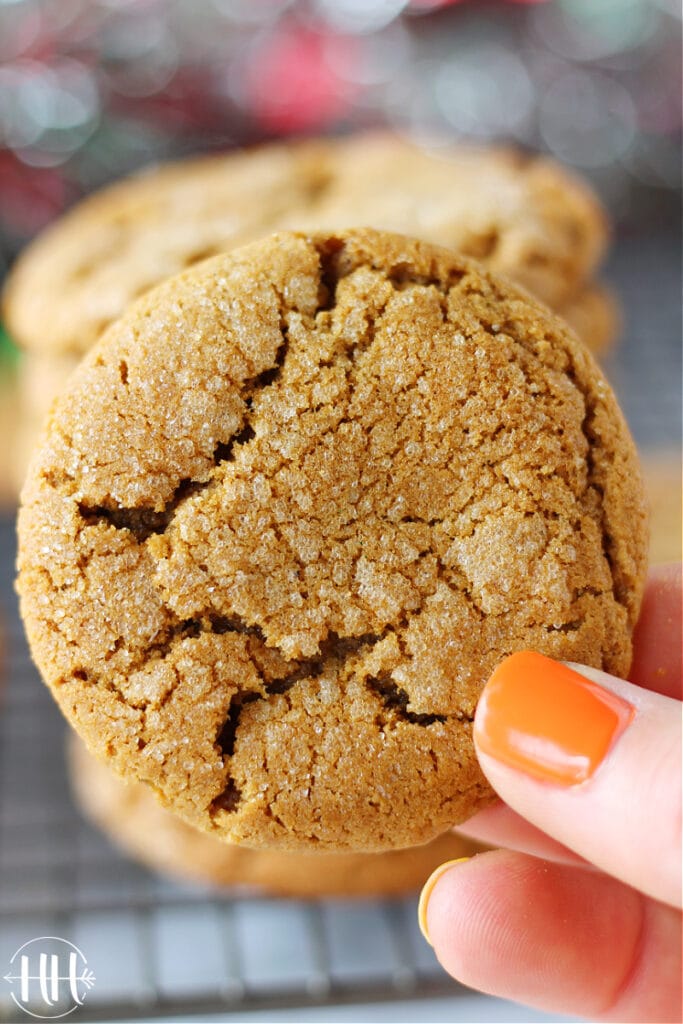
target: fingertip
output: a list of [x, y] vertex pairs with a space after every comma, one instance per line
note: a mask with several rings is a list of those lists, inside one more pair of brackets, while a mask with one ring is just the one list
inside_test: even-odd
[[520, 652], [500, 663], [485, 687], [475, 716], [474, 739], [480, 766], [498, 795], [521, 817], [592, 864], [650, 896], [674, 906], [680, 906], [680, 832], [674, 831], [680, 822], [681, 745], [680, 706], [670, 698], [639, 687], [588, 666], [562, 664], [532, 652]]
[[496, 668], [486, 684], [475, 715], [474, 739], [478, 755], [487, 755], [499, 763], [536, 779], [562, 786], [577, 786], [593, 775], [616, 740], [633, 719], [635, 711], [631, 704], [570, 666], [533, 651], [520, 651], [504, 659]]
[[432, 944], [429, 934], [427, 913], [428, 915], [428, 906], [434, 889], [441, 877], [458, 864], [472, 859], [468, 857], [462, 857], [444, 863], [435, 869], [429, 877], [424, 885], [420, 894], [418, 906], [418, 925], [423, 936], [429, 945], [433, 945]]
[[[642, 946], [644, 901], [638, 893], [603, 875], [501, 849], [477, 855], [467, 863], [447, 868], [434, 881], [426, 907], [427, 929], [438, 960], [450, 975], [469, 987], [554, 1012], [572, 1012], [597, 1019], [668, 1020], [668, 1016], [646, 1016], [649, 1010], [671, 1005], [676, 999], [676, 970], [661, 957], [665, 941], [671, 942], [673, 911], [654, 903], [657, 915], [666, 917], [656, 947], [647, 938], [647, 948]], [[641, 974], [649, 972], [657, 993], [642, 982]], [[625, 1015], [616, 1017], [610, 1012], [616, 1006]]]
[[[498, 911], [504, 904], [500, 887], [515, 892], [517, 873], [532, 859], [508, 850], [496, 850], [481, 854], [469, 859], [468, 864], [450, 865], [433, 880], [425, 908], [425, 926], [438, 960], [453, 977], [467, 985], [489, 991], [494, 991], [482, 974], [481, 968], [488, 957], [493, 956], [500, 942], [499, 935], [507, 929], [505, 918], [500, 916]], [[533, 860], [538, 866], [543, 862]]]

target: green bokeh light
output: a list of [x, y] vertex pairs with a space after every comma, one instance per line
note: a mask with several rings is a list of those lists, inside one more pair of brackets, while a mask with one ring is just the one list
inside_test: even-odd
[[4, 366], [9, 364], [12, 365], [18, 361], [20, 355], [19, 350], [2, 324], [0, 322], [0, 363]]

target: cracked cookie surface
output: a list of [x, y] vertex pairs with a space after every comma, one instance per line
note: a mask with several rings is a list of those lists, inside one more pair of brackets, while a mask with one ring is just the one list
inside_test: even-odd
[[493, 798], [473, 754], [471, 723], [478, 695], [493, 667], [505, 655], [525, 647], [625, 674], [643, 585], [647, 539], [643, 493], [634, 448], [613, 395], [586, 349], [544, 307], [452, 252], [399, 236], [358, 229], [337, 235], [282, 234], [203, 263], [141, 298], [88, 355], [57, 404], [26, 484], [20, 516], [19, 593], [34, 658], [61, 707], [92, 750], [124, 775], [146, 781], [165, 805], [211, 834], [258, 847], [378, 850], [426, 842]]

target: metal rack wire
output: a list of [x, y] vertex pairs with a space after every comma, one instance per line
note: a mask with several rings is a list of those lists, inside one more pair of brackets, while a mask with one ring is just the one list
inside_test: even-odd
[[[28, 658], [12, 590], [14, 555], [13, 525], [7, 516], [0, 524], [0, 597], [4, 631], [4, 694], [0, 693], [0, 1021], [16, 1021], [18, 1011], [1, 976], [15, 951], [27, 940], [42, 935], [64, 936], [86, 951], [97, 980], [84, 1010], [76, 1009], [69, 1019], [97, 1021], [293, 1006], [313, 1005], [464, 993], [442, 971], [416, 929], [414, 900], [353, 903], [244, 900], [223, 893], [165, 882], [122, 856], [78, 816], [69, 794], [63, 759], [64, 723]], [[680, 258], [674, 234], [624, 241], [609, 272], [625, 302], [625, 336], [618, 360], [608, 367], [638, 442], [645, 448], [677, 443], [680, 427], [680, 375], [674, 366], [680, 358], [680, 312], [677, 300]]]

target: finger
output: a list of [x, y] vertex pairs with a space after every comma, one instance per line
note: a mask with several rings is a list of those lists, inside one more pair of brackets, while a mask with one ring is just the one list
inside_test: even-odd
[[453, 830], [462, 836], [490, 846], [503, 847], [561, 863], [587, 866], [585, 861], [581, 857], [534, 826], [501, 802], [484, 809]]
[[468, 986], [547, 1010], [580, 1015], [595, 1021], [680, 1021], [681, 1005], [681, 914], [649, 899], [603, 874], [547, 862], [510, 851], [492, 851], [445, 870], [432, 885], [424, 912], [429, 938], [441, 963], [450, 974]]
[[474, 738], [481, 767], [500, 797], [522, 817], [593, 864], [657, 899], [681, 906], [681, 704], [585, 666], [569, 667], [528, 651], [506, 658], [486, 684], [475, 715]]
[[682, 614], [681, 563], [656, 566], [650, 572], [639, 619], [634, 635], [634, 656], [629, 678], [636, 684], [651, 690], [680, 700], [682, 696], [682, 671], [681, 667], [682, 647]]

